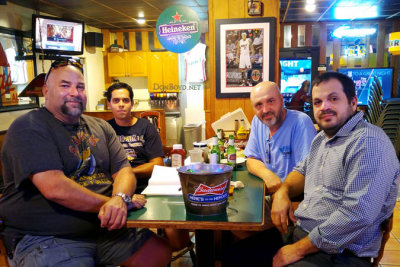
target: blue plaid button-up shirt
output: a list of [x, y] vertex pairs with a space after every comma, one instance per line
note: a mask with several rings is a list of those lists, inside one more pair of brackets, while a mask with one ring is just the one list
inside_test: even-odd
[[330, 140], [322, 130], [312, 142], [310, 153], [294, 170], [305, 176], [304, 200], [300, 204], [295, 213], [297, 220], [297, 225], [309, 233], [310, 240], [318, 248], [328, 253], [341, 253], [345, 248], [360, 257], [376, 257], [380, 247], [382, 235], [380, 228], [381, 223], [391, 215], [396, 202], [399, 181], [400, 167], [393, 145], [383, 130], [364, 121], [362, 111], [354, 115]]

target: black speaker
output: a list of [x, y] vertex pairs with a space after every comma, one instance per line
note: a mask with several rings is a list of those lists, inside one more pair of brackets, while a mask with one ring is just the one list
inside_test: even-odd
[[86, 46], [92, 46], [99, 47], [103, 47], [103, 35], [102, 33], [92, 32], [87, 32], [85, 35], [85, 42]]

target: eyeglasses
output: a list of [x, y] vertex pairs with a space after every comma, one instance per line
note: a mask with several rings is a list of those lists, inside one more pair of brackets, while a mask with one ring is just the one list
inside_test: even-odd
[[83, 65], [79, 62], [74, 59], [70, 58], [68, 58], [61, 60], [57, 60], [52, 63], [45, 77], [45, 78], [44, 82], [46, 83], [50, 74], [52, 70], [52, 69], [56, 69], [60, 67], [64, 67], [68, 65], [71, 65], [79, 69], [79, 70], [83, 75]]

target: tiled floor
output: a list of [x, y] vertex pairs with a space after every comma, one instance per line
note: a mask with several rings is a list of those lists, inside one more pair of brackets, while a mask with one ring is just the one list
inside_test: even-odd
[[[398, 201], [394, 210], [394, 215], [393, 228], [390, 237], [385, 246], [385, 249], [383, 257], [379, 265], [382, 267], [400, 267], [400, 201]], [[189, 254], [189, 252], [182, 257], [172, 263], [170, 267], [188, 267], [193, 266]]]
[[400, 266], [400, 201], [398, 201], [394, 210], [394, 215], [393, 228], [390, 237], [385, 246], [384, 254], [382, 259], [380, 262], [380, 266], [385, 267]]

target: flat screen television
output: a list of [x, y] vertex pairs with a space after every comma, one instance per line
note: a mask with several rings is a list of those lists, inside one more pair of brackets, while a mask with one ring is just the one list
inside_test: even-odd
[[291, 58], [287, 58], [285, 59], [280, 59], [281, 75], [281, 93], [286, 93], [293, 94], [297, 92], [300, 88], [303, 81], [307, 80], [311, 82], [311, 70], [312, 62], [311, 58], [297, 58], [299, 59]]
[[33, 32], [34, 42], [33, 49], [38, 53], [64, 55], [79, 55], [83, 54], [84, 23], [82, 21], [74, 20], [69, 20], [53, 17], [33, 15]]
[[392, 87], [393, 81], [393, 68], [343, 68], [338, 70], [338, 72], [345, 74], [351, 78], [354, 81], [358, 99], [358, 105], [368, 105], [368, 99], [370, 92], [370, 87], [374, 75], [378, 78], [382, 87], [383, 95], [384, 99], [391, 98]]

